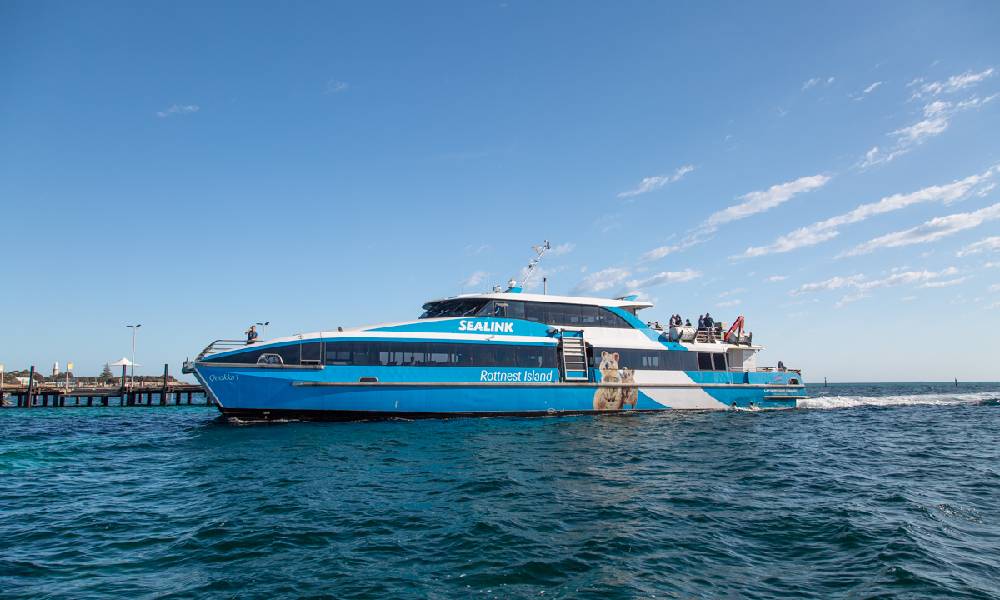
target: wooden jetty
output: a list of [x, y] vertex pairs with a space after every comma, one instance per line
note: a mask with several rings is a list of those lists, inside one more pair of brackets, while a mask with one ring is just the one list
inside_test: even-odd
[[197, 405], [215, 405], [201, 385], [170, 381], [166, 364], [162, 381], [134, 383], [132, 385], [63, 387], [48, 383], [34, 383], [35, 367], [31, 367], [28, 384], [20, 386], [4, 386], [2, 395], [10, 397], [6, 402], [0, 397], [0, 407], [7, 408], [98, 406], [138, 406]]

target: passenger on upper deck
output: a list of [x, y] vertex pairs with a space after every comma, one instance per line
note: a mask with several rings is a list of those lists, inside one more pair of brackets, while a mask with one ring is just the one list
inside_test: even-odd
[[684, 325], [687, 327], [691, 327], [692, 325], [690, 321], [690, 319], [686, 319]]
[[697, 328], [700, 330], [704, 328], [704, 315], [699, 315]]
[[258, 336], [257, 331], [256, 333], [255, 325], [251, 325], [249, 329], [245, 333], [247, 337], [247, 342], [246, 340], [247, 345], [251, 345], [257, 340]]
[[704, 328], [705, 328], [710, 330], [714, 328], [715, 322], [709, 313], [704, 314], [704, 320], [703, 324]]

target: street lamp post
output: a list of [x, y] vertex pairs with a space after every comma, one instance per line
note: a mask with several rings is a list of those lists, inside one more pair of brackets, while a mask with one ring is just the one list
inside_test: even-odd
[[266, 328], [269, 324], [269, 320], [264, 322], [256, 322], [256, 325], [261, 327], [262, 331], [261, 335], [263, 340], [266, 340]]
[[129, 382], [129, 387], [130, 391], [133, 388], [134, 380], [135, 352], [135, 345], [136, 335], [137, 329], [141, 327], [141, 324], [136, 324], [132, 325], [125, 325], [132, 330], [132, 356], [131, 361], [132, 363], [130, 371]]

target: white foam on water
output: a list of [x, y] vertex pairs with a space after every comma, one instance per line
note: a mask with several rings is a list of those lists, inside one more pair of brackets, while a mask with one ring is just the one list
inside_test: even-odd
[[867, 396], [823, 396], [806, 398], [798, 401], [798, 408], [826, 409], [849, 408], [863, 406], [894, 406], [917, 405], [954, 405], [979, 403], [1000, 398], [1000, 392], [977, 392], [975, 393], [959, 393], [949, 394], [935, 393], [904, 395]]

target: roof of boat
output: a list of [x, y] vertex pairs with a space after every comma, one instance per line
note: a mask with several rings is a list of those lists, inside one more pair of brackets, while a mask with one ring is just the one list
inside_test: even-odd
[[481, 293], [471, 293], [431, 300], [427, 303], [458, 299], [471, 299], [475, 298], [513, 300], [536, 302], [562, 303], [586, 305], [593, 305], [607, 307], [613, 307], [625, 309], [629, 308], [637, 310], [652, 307], [652, 303], [639, 300], [633, 297], [629, 297], [618, 299], [576, 296], [564, 296], [518, 292], [485, 292]]

